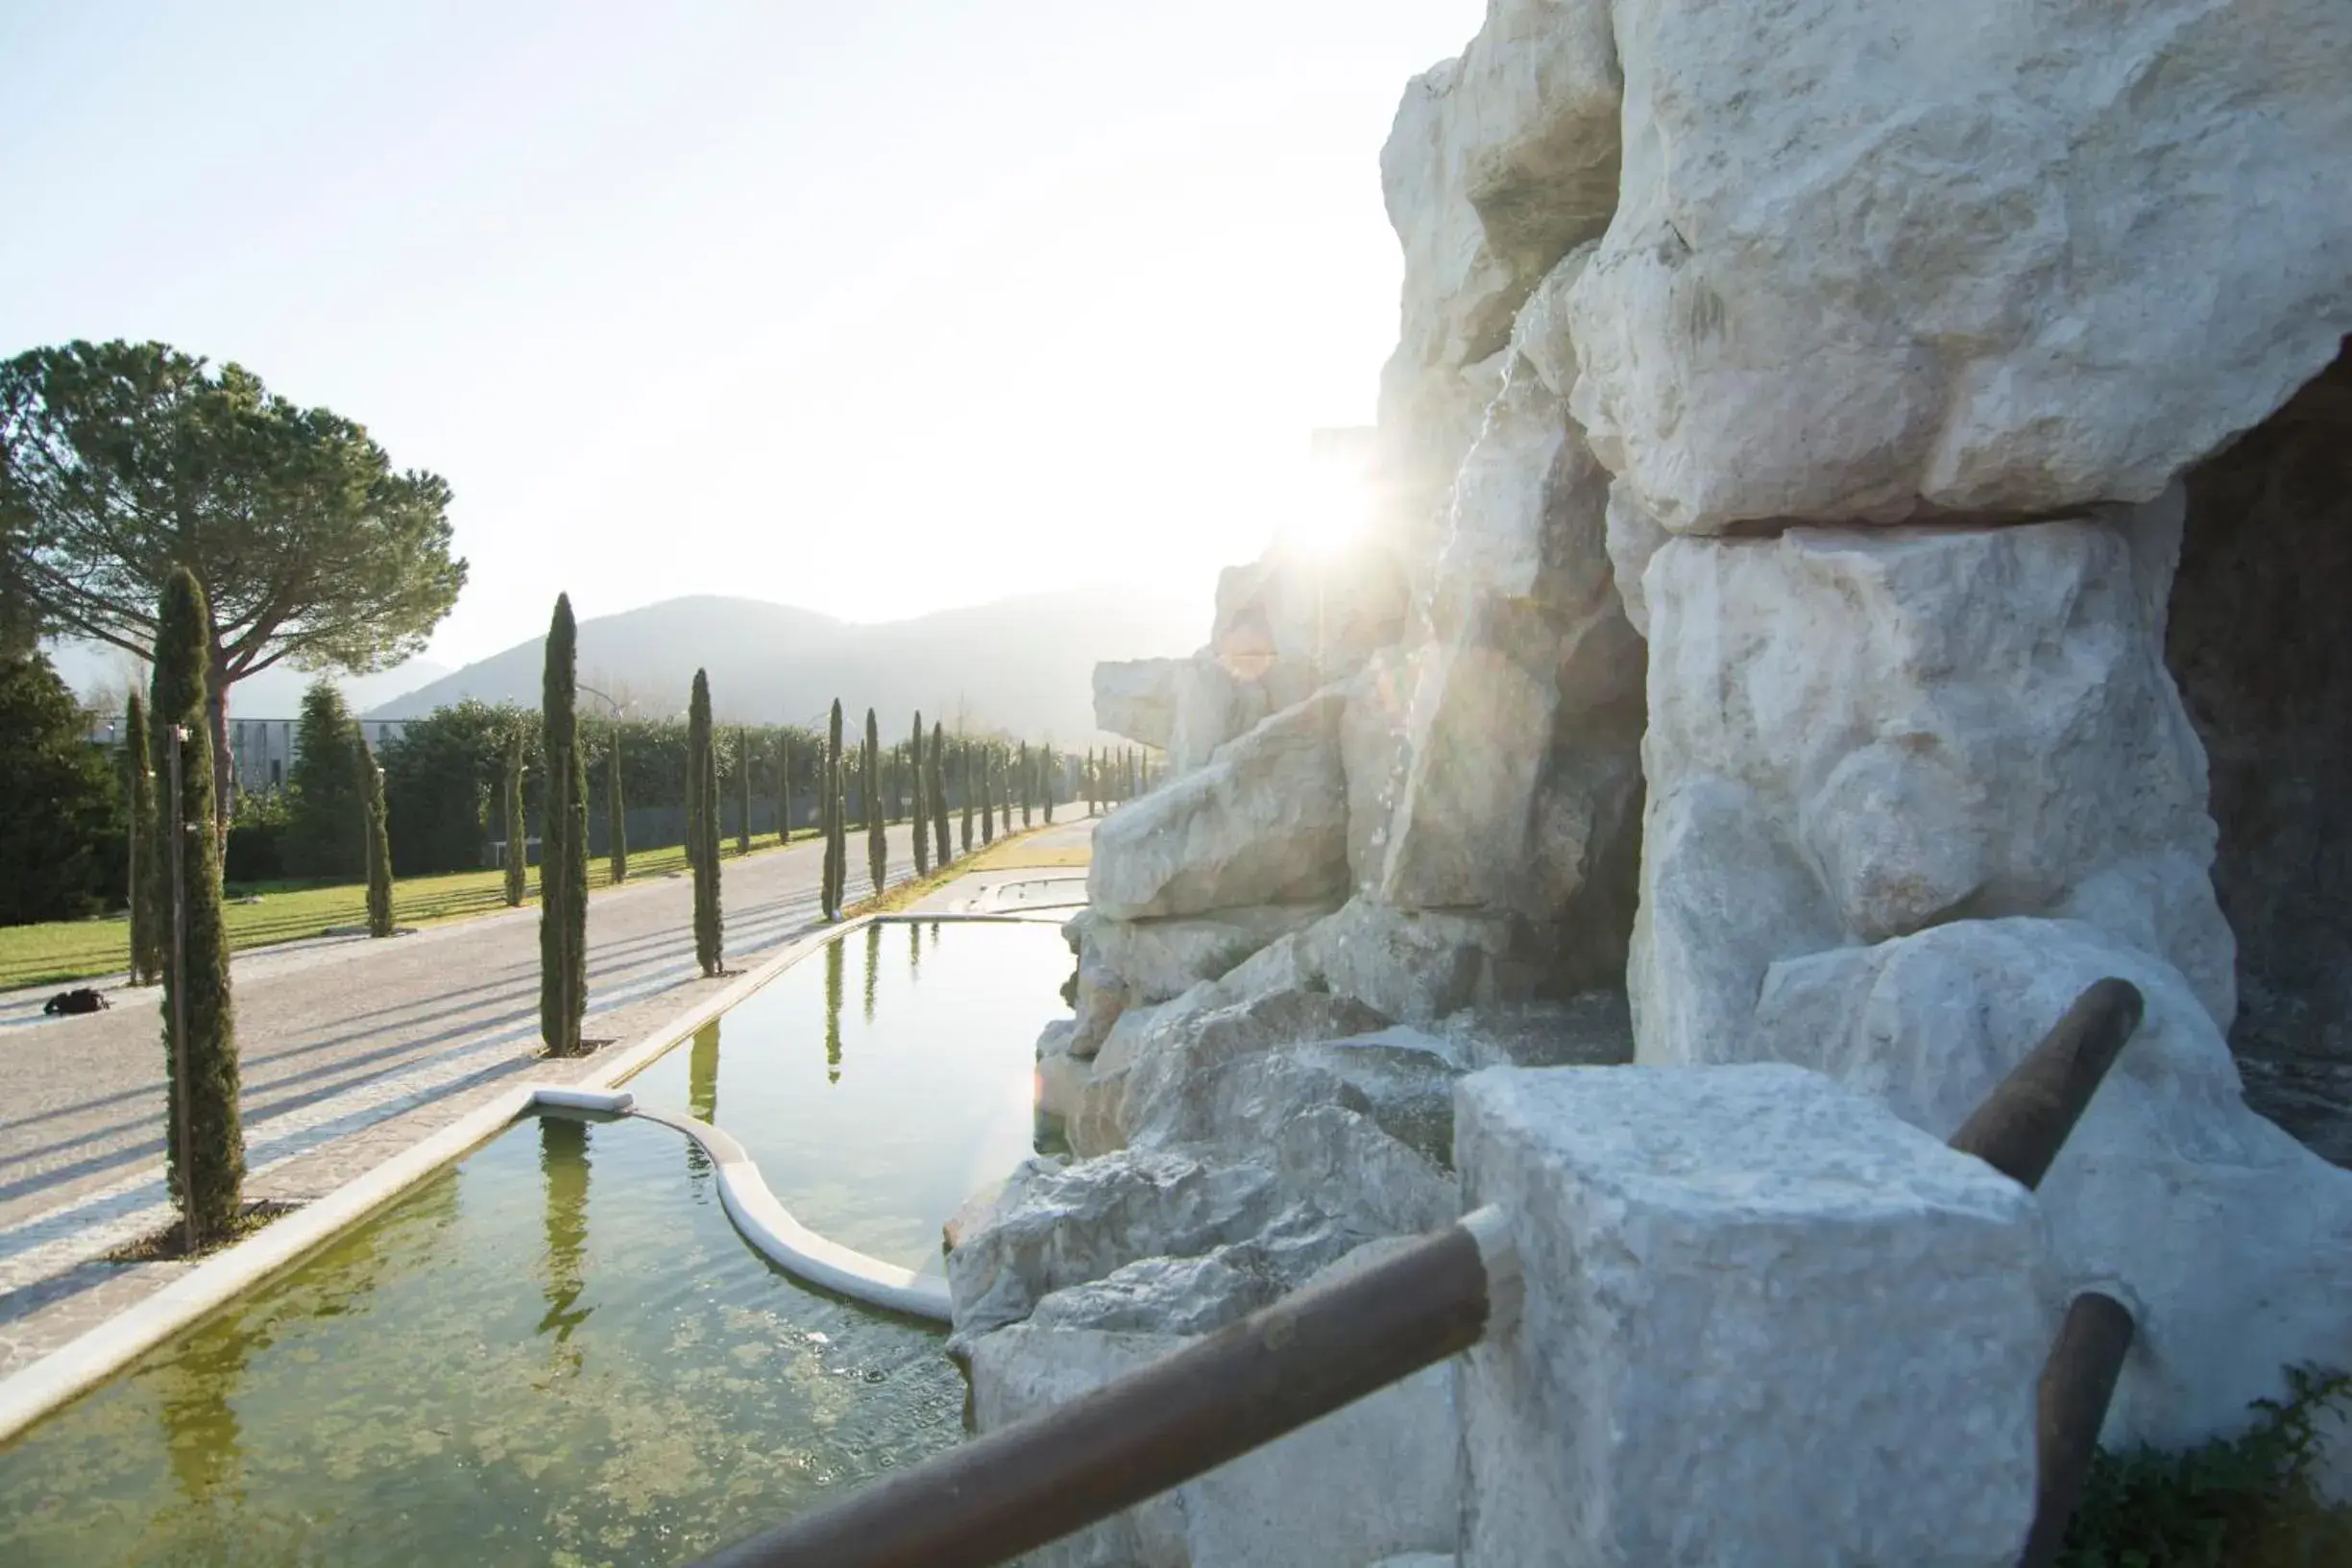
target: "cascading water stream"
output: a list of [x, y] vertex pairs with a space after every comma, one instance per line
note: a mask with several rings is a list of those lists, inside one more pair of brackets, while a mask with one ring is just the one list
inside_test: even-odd
[[1446, 491], [1442, 511], [1443, 539], [1427, 580], [1416, 593], [1408, 624], [1414, 639], [1401, 685], [1407, 699], [1396, 706], [1388, 774], [1378, 794], [1379, 820], [1369, 838], [1376, 861], [1386, 856], [1395, 804], [1412, 759], [1408, 745], [1412, 709], [1419, 700], [1419, 675], [1425, 656], [1437, 638], [1437, 606], [1442, 583], [1445, 581], [1459, 549], [1466, 496], [1472, 470], [1493, 438], [1501, 413], [1516, 389], [1524, 359], [1515, 347], [1507, 349], [1499, 382], [1482, 412], [1478, 430], [1457, 465]]

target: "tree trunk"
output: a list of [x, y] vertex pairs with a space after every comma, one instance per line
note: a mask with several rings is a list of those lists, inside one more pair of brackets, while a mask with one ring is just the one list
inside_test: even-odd
[[209, 653], [205, 698], [206, 719], [211, 738], [215, 827], [220, 849], [225, 856], [229, 825], [234, 810], [236, 783], [227, 732], [229, 680], [224, 653], [216, 646]]

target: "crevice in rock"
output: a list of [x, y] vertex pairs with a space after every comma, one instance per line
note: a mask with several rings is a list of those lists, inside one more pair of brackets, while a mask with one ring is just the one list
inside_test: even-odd
[[2352, 359], [2344, 353], [2267, 420], [2190, 471], [2183, 543], [2168, 622], [2167, 658], [2209, 758], [2211, 809], [2220, 831], [2213, 882], [2238, 942], [2239, 1012], [2230, 1036], [2255, 1106], [2338, 1163], [2352, 1163]]

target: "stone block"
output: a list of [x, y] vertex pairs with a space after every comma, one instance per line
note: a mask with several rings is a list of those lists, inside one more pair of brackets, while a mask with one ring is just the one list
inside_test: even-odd
[[1515, 1309], [1467, 1359], [1461, 1386], [1467, 1476], [1464, 1563], [1481, 1568], [1771, 1568], [1822, 1563], [2010, 1568], [2033, 1513], [2036, 1387], [2053, 1325], [2035, 1286], [2045, 1262], [2039, 1213], [2026, 1191], [1823, 1076], [1777, 1065], [1708, 1070], [1566, 1068], [1481, 1072], [1459, 1086], [1457, 1149], [1466, 1205], [1499, 1204], [1509, 1218], [1524, 1281]]

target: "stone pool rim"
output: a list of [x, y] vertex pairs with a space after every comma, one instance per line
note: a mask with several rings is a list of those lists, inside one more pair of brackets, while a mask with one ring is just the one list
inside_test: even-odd
[[[199, 1264], [155, 1292], [0, 1382], [0, 1444], [11, 1440], [31, 1425], [268, 1278], [303, 1260], [424, 1181], [502, 1132], [540, 1103], [556, 1110], [583, 1109], [823, 946], [877, 924], [1060, 924], [1034, 914], [983, 911], [886, 911], [809, 930], [712, 996], [702, 999], [594, 1067], [584, 1078], [559, 1083], [521, 1083], [331, 1192]], [[769, 1249], [728, 1198], [728, 1216], [753, 1249], [778, 1263], [800, 1281], [882, 1310], [929, 1316], [932, 1313], [833, 1285], [822, 1268], [806, 1274]], [[908, 1271], [874, 1261], [892, 1285]], [[695, 1137], [667, 1114], [648, 1118]], [[759, 1193], [781, 1215], [783, 1207], [760, 1181]], [[764, 1205], [752, 1210], [765, 1223]]]

